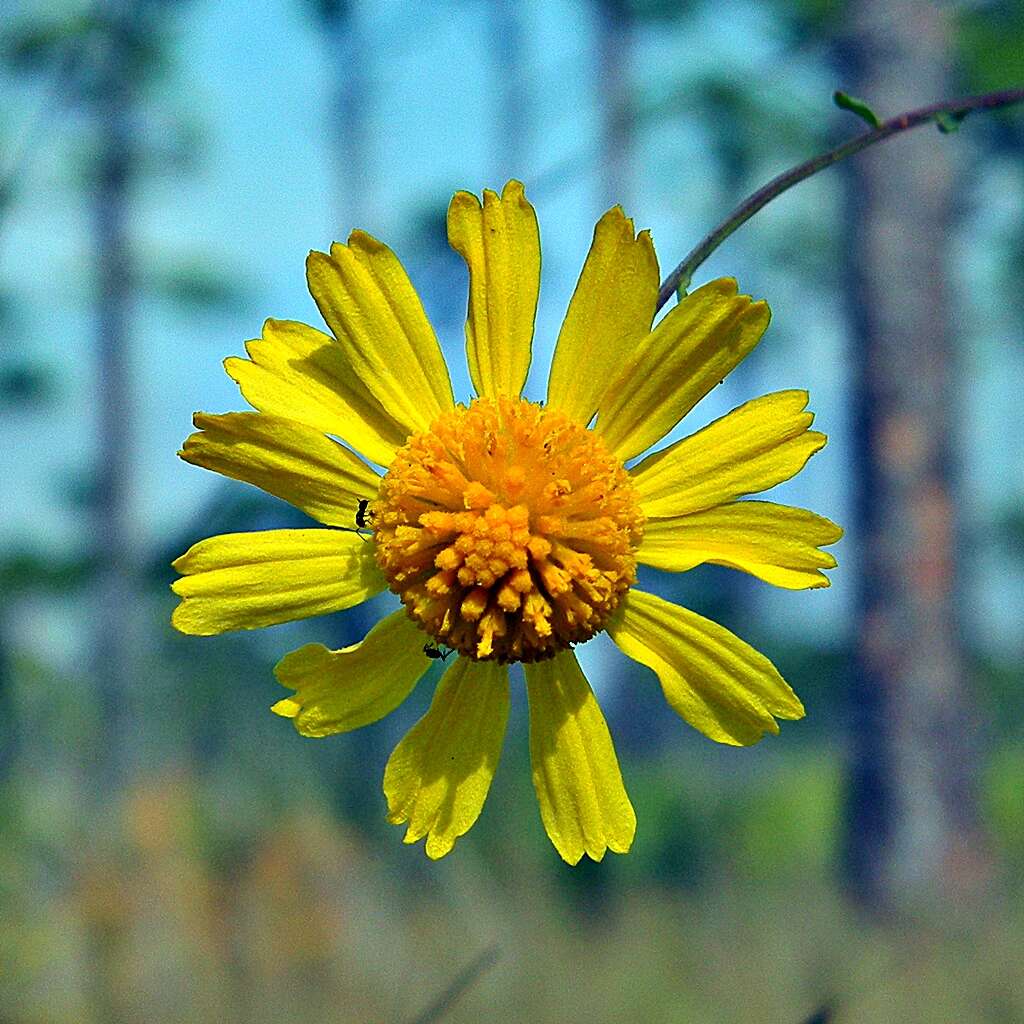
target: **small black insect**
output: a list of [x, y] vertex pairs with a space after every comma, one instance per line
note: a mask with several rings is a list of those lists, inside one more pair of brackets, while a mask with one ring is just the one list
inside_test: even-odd
[[446, 661], [447, 657], [452, 654], [452, 650], [444, 650], [428, 642], [423, 647], [423, 652], [429, 659]]
[[355, 516], [355, 521], [357, 528], [364, 529], [372, 528], [371, 522], [374, 517], [374, 512], [368, 508], [369, 504], [369, 499], [359, 499], [358, 506]]

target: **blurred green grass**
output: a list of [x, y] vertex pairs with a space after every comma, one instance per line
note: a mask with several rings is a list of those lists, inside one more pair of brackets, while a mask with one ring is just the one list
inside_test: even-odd
[[[1024, 748], [1006, 745], [988, 762], [984, 801], [993, 835], [1009, 869], [981, 905], [884, 920], [863, 919], [843, 900], [834, 871], [841, 802], [840, 752], [817, 743], [775, 749], [750, 771], [728, 775], [701, 748], [682, 746], [625, 772], [641, 823], [634, 854], [571, 870], [554, 856], [540, 827], [520, 744], [511, 745], [480, 823], [447, 860], [432, 865], [386, 824], [366, 830], [340, 820], [325, 793], [281, 761], [255, 773], [230, 756], [214, 774], [174, 768], [136, 778], [107, 800], [85, 790], [86, 778], [39, 763], [6, 783], [2, 795], [6, 828], [0, 842], [0, 1019], [16, 1022], [397, 1021], [412, 1020], [480, 951], [497, 944], [499, 959], [446, 1013], [447, 1021], [803, 1021], [822, 1003], [835, 999], [835, 1021], [1016, 1021], [1024, 1014], [1024, 967], [1018, 953], [1024, 918], [1017, 869], [1024, 858], [1019, 784]], [[266, 779], [279, 769], [289, 773], [268, 799]]]

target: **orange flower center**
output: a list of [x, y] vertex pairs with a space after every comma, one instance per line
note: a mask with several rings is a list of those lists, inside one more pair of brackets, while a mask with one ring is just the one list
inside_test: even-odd
[[411, 615], [438, 642], [476, 659], [496, 659], [503, 662], [543, 660], [598, 633], [636, 578], [635, 551], [641, 539], [644, 518], [624, 466], [610, 454], [600, 437], [570, 421], [564, 414], [518, 398], [479, 399], [441, 415], [429, 430], [413, 436], [397, 453], [371, 506], [377, 563]]

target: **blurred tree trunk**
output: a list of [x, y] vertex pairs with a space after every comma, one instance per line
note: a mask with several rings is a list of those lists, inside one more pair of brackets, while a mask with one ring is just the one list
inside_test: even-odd
[[9, 639], [13, 632], [10, 627], [12, 615], [12, 603], [9, 596], [0, 607], [0, 724], [0, 784], [4, 783], [12, 775], [19, 751], [20, 741], [20, 712], [14, 690], [15, 681], [11, 661]]
[[[332, 82], [327, 134], [335, 176], [334, 210], [340, 215], [340, 227], [336, 233], [338, 241], [346, 241], [351, 228], [369, 229], [372, 203], [368, 201], [369, 172], [368, 81], [372, 42], [364, 36], [355, 0], [314, 0], [326, 38], [330, 77]], [[353, 732], [324, 747], [322, 765], [336, 808], [347, 818], [367, 830], [380, 825], [381, 811], [379, 772], [386, 759], [385, 739], [380, 730], [365, 728]], [[328, 646], [339, 647], [362, 640], [362, 634], [351, 636], [349, 631], [359, 626], [359, 612], [350, 612], [343, 620], [342, 630]]]
[[335, 210], [340, 217], [339, 241], [345, 241], [351, 228], [369, 228], [368, 212], [369, 168], [367, 121], [369, 91], [366, 70], [370, 60], [369, 42], [364, 38], [354, 0], [315, 0], [328, 49], [331, 81], [331, 94], [328, 118], [328, 136], [331, 142], [332, 162], [335, 172]]
[[527, 176], [526, 165], [527, 134], [530, 121], [530, 104], [524, 66], [524, 54], [523, 9], [507, 0], [497, 0], [489, 6], [492, 45], [497, 81], [496, 93], [500, 105], [496, 113], [496, 122], [500, 127], [498, 150], [498, 173], [493, 187], [499, 188], [507, 180], [513, 178], [521, 180]]
[[135, 625], [140, 595], [130, 508], [130, 471], [134, 421], [128, 347], [134, 285], [129, 235], [130, 195], [136, 164], [135, 98], [131, 63], [137, 46], [134, 3], [110, 2], [105, 9], [107, 18], [105, 59], [97, 75], [91, 108], [98, 144], [94, 186], [91, 197], [95, 269], [96, 380], [94, 394], [97, 437], [93, 529], [97, 594], [92, 651], [103, 716], [102, 764], [115, 778], [124, 771], [128, 733], [127, 712], [138, 636]]
[[595, 0], [597, 19], [599, 70], [597, 93], [601, 106], [602, 138], [601, 151], [601, 199], [604, 207], [620, 204], [626, 207], [629, 201], [628, 189], [633, 179], [631, 162], [635, 121], [634, 102], [629, 74], [632, 54], [633, 16], [630, 0]]
[[[860, 553], [856, 656], [851, 689], [851, 751], [844, 866], [850, 890], [861, 903], [878, 911], [966, 891], [984, 869], [985, 858], [979, 834], [975, 788], [978, 760], [957, 605], [955, 466], [956, 323], [948, 266], [957, 174], [955, 145], [924, 128], [862, 155], [847, 164], [847, 283], [852, 328], [856, 514], [853, 526]], [[853, 33], [843, 87], [890, 113], [950, 96], [949, 8], [916, 1], [896, 8], [884, 0], [858, 0], [851, 7]]]

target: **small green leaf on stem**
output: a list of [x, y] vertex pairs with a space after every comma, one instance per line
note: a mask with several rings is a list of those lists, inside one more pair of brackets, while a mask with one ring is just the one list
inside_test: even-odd
[[967, 111], [953, 113], [941, 112], [936, 115], [936, 125], [939, 131], [946, 135], [957, 131], [961, 122], [967, 115]]
[[838, 90], [833, 93], [833, 100], [836, 106], [854, 113], [873, 128], [878, 128], [881, 122], [875, 113], [864, 101]]

